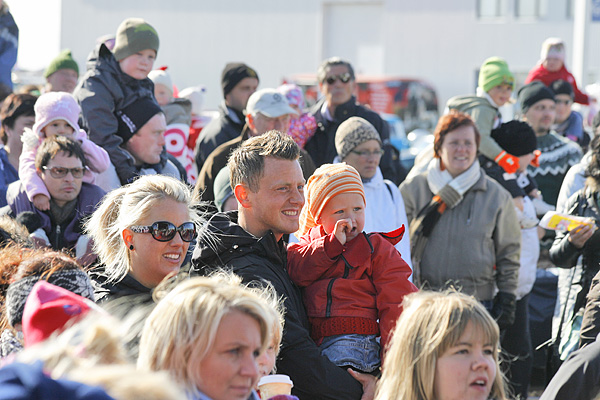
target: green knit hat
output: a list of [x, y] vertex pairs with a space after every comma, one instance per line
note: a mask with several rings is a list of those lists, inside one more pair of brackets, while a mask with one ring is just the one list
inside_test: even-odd
[[64, 49], [66, 50], [61, 51], [57, 57], [53, 59], [47, 68], [44, 73], [44, 77], [47, 78], [51, 75], [59, 70], [64, 69], [70, 69], [74, 70], [79, 77], [79, 70], [77, 62], [73, 59], [71, 51], [68, 49]]
[[113, 52], [115, 59], [120, 61], [127, 57], [136, 53], [147, 49], [151, 49], [158, 52], [159, 44], [159, 38], [155, 29], [143, 19], [139, 18], [128, 18], [121, 23], [117, 30]]
[[484, 61], [480, 69], [478, 82], [478, 86], [482, 88], [486, 92], [499, 85], [504, 84], [510, 84], [514, 90], [514, 75], [511, 73], [505, 60], [498, 57], [491, 57]]

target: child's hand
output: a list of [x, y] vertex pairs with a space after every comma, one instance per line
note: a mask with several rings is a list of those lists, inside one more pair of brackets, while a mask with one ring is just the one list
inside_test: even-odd
[[347, 234], [351, 231], [352, 227], [352, 223], [351, 219], [347, 218], [343, 219], [337, 221], [334, 230], [334, 235], [343, 246], [346, 242], [347, 238]]
[[38, 194], [33, 197], [33, 203], [36, 208], [43, 211], [49, 210], [50, 206], [49, 205], [49, 198], [43, 194]]

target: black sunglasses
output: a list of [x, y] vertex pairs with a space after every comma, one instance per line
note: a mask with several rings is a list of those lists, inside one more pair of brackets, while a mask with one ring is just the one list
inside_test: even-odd
[[335, 80], [339, 80], [343, 83], [348, 83], [351, 79], [351, 74], [347, 72], [346, 73], [335, 76], [330, 76], [325, 78], [325, 82], [326, 82], [330, 85], [334, 84], [337, 81]]
[[176, 232], [179, 232], [181, 239], [185, 242], [190, 242], [196, 237], [196, 225], [192, 222], [186, 222], [177, 227], [172, 223], [165, 221], [160, 221], [147, 226], [131, 226], [130, 230], [136, 233], [151, 233], [154, 239], [161, 242], [166, 242], [172, 240], [175, 236]]

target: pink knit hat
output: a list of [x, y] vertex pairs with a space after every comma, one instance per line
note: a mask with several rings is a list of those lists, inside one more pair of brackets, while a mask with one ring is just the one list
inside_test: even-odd
[[53, 121], [58, 120], [64, 120], [73, 128], [76, 133], [80, 131], [78, 120], [81, 109], [74, 97], [70, 94], [65, 92], [50, 92], [42, 95], [38, 98], [34, 106], [35, 118], [35, 123], [31, 129], [39, 136], [42, 136], [41, 130], [47, 125]]
[[92, 301], [61, 287], [51, 284], [43, 280], [36, 283], [27, 299], [23, 313], [22, 326], [25, 346], [27, 347], [47, 339], [53, 332], [63, 329], [68, 322], [73, 319], [80, 318], [84, 315], [91, 309], [100, 310]]
[[309, 179], [305, 189], [305, 204], [302, 210], [299, 221], [299, 230], [296, 232], [298, 237], [307, 233], [312, 227], [317, 226], [316, 222], [320, 217], [323, 210], [328, 202], [337, 195], [343, 193], [356, 193], [361, 195], [366, 204], [362, 181], [359, 174], [356, 169], [349, 165], [344, 163], [337, 164], [325, 164], [318, 168]]

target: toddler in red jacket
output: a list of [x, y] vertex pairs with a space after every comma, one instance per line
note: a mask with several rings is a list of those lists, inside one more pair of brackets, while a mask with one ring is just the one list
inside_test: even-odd
[[404, 226], [388, 234], [378, 233], [366, 234], [363, 230], [365, 219], [365, 199], [362, 181], [357, 171], [347, 164], [324, 164], [309, 179], [305, 191], [306, 203], [300, 216], [299, 243], [289, 244], [287, 269], [292, 280], [303, 289], [304, 302], [311, 325], [311, 336], [320, 347], [322, 353], [338, 366], [349, 367], [367, 373], [375, 371], [381, 364], [381, 355], [400, 313], [403, 296], [418, 289], [408, 280], [412, 271], [394, 246], [403, 236]]

